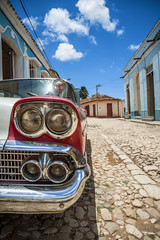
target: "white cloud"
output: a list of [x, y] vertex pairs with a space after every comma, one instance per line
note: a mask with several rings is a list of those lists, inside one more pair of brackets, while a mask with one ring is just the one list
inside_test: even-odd
[[44, 22], [45, 24], [49, 30], [57, 33], [58, 35], [63, 34], [63, 35], [75, 32], [73, 33], [88, 35], [89, 31], [89, 29], [87, 25], [82, 24], [80, 20], [74, 20], [70, 18], [70, 14], [69, 13], [66, 9], [57, 8], [53, 8], [45, 15]]
[[109, 7], [108, 9], [105, 5], [105, 0], [79, 0], [76, 5], [81, 13], [85, 18], [85, 19], [89, 20], [92, 25], [95, 24], [99, 23], [102, 27], [104, 29], [109, 32], [114, 31], [118, 22], [119, 21], [115, 20], [111, 21], [110, 18]]
[[97, 45], [97, 43], [95, 37], [91, 35], [89, 38], [92, 43], [96, 45]]
[[54, 56], [52, 57], [64, 62], [65, 61], [67, 61], [79, 59], [83, 57], [83, 53], [79, 52], [77, 52], [72, 44], [66, 43], [60, 43], [57, 50], [56, 51]]
[[42, 32], [42, 35], [47, 37], [48, 41], [55, 42], [55, 41], [68, 42], [68, 38], [63, 34], [59, 34], [59, 35], [53, 33], [53, 32], [45, 30], [45, 31]]
[[42, 39], [39, 38], [39, 41], [37, 38], [36, 42], [40, 49], [43, 50], [43, 48], [44, 48], [46, 47], [44, 46], [49, 44], [49, 39], [48, 38]]
[[128, 48], [129, 50], [133, 50], [133, 51], [137, 50], [140, 46], [140, 43], [139, 45], [135, 45], [131, 44]]
[[30, 27], [31, 30], [32, 28], [30, 22], [31, 21], [32, 24], [35, 30], [36, 30], [38, 25], [40, 25], [39, 20], [38, 22], [39, 18], [37, 17], [32, 17], [31, 15], [30, 20], [29, 22], [29, 19], [28, 18], [24, 18], [22, 21], [22, 22]]
[[68, 43], [68, 39], [64, 34], [60, 34], [60, 36], [59, 34], [57, 39], [60, 41]]
[[56, 39], [56, 35], [52, 32], [45, 30], [42, 32], [43, 37], [44, 36], [46, 36], [55, 41]]
[[[83, 35], [88, 36], [90, 42], [96, 45], [97, 45], [97, 43], [95, 37], [91, 35], [90, 37], [89, 33], [91, 25], [95, 25], [99, 24], [101, 25], [103, 29], [110, 32], [115, 30], [118, 22], [117, 20], [112, 20], [111, 22], [109, 10], [105, 5], [106, 4], [105, 0], [78, 0], [77, 4], [75, 5], [78, 7], [79, 11], [76, 16], [73, 19], [67, 9], [57, 8], [53, 8], [45, 14], [44, 20], [43, 22], [46, 27], [45, 31], [41, 34], [47, 37], [48, 41], [53, 41], [51, 42], [59, 41], [63, 43], [69, 43], [69, 39], [68, 35], [72, 33], [75, 33], [79, 35]], [[122, 34], [120, 32], [116, 34]]]
[[120, 36], [124, 34], [125, 30], [124, 29], [120, 29], [118, 30], [117, 31], [117, 36]]

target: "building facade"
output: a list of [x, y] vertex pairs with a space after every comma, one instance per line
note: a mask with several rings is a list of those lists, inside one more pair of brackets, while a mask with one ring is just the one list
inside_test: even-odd
[[125, 107], [126, 110], [125, 115], [126, 118], [140, 118], [143, 120], [160, 120], [160, 18], [158, 21], [145, 39], [124, 69], [124, 76], [125, 102], [126, 106]]
[[105, 95], [95, 95], [90, 98], [84, 99], [81, 100], [81, 106], [85, 108], [87, 112], [87, 116], [90, 117], [102, 117], [109, 118], [124, 117], [124, 115], [125, 109], [124, 111], [125, 104], [124, 100], [119, 99], [110, 97]]
[[49, 64], [36, 43], [29, 32], [20, 19], [17, 14], [11, 3], [7, 0], [1, 0], [0, 3], [0, 80], [7, 79], [17, 78], [48, 77], [58, 77], [58, 73], [56, 71], [52, 70]]

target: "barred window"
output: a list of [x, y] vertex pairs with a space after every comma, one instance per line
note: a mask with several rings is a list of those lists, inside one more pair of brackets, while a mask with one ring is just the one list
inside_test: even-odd
[[30, 78], [34, 78], [37, 77], [37, 64], [36, 66], [35, 61], [31, 60], [29, 62], [29, 66]]

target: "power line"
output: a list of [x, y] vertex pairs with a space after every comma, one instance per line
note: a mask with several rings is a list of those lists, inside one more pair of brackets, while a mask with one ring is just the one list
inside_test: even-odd
[[46, 52], [37, 34], [35, 29], [29, 16], [29, 13], [26, 7], [25, 7], [23, 2], [21, 1], [23, 0], [20, 0], [20, 2], [25, 13], [29, 21], [33, 31], [42, 49], [44, 53], [45, 57], [46, 57], [49, 64], [51, 67], [51, 64]]

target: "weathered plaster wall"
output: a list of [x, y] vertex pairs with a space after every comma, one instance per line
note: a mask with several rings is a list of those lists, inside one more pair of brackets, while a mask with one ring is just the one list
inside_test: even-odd
[[[160, 43], [159, 43], [147, 54], [146, 55], [144, 59], [131, 71], [125, 79], [124, 83], [125, 89], [126, 109], [127, 111], [127, 103], [126, 88], [127, 84], [129, 84], [130, 94], [130, 100], [131, 114], [131, 118], [134, 118], [137, 114], [137, 110], [135, 105], [134, 92], [133, 74], [136, 72], [140, 73], [139, 74], [140, 91], [141, 107], [141, 116], [142, 118], [148, 116], [147, 103], [147, 89], [146, 72], [146, 68], [151, 64], [153, 64], [153, 71], [154, 85], [155, 105], [155, 120], [160, 120]], [[126, 115], [128, 114], [126, 110]]]
[[[37, 70], [38, 70], [38, 76], [36, 77], [40, 77], [41, 75], [41, 71], [47, 70], [43, 65], [39, 59], [38, 60], [36, 56], [34, 53], [34, 49], [30, 49], [28, 45], [26, 44], [25, 39], [22, 38], [11, 23], [9, 21], [3, 13], [4, 12], [0, 11], [0, 24], [3, 31], [0, 33], [1, 35], [2, 40], [6, 41], [9, 46], [13, 49], [16, 54], [16, 60], [15, 69], [16, 75], [13, 77], [29, 77], [29, 59], [31, 58], [35, 58], [41, 63]], [[0, 55], [1, 59], [0, 60], [2, 65], [2, 44], [0, 44]], [[2, 80], [2, 75], [1, 78]]]

